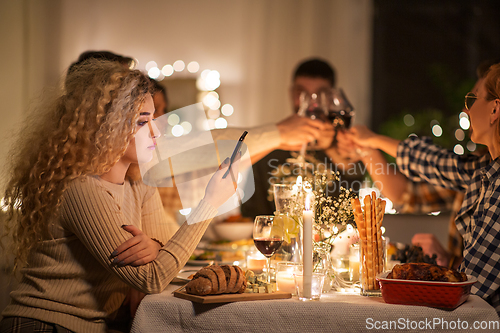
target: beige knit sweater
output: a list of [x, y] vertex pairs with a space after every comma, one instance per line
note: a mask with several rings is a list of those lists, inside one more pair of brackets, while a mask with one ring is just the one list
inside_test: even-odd
[[[123, 302], [129, 288], [133, 287], [146, 293], [159, 293], [164, 289], [184, 265], [195, 248], [217, 210], [203, 200], [189, 217], [202, 222], [191, 225], [184, 223], [174, 236], [169, 235], [161, 201], [156, 189], [146, 186], [141, 182], [118, 185], [104, 181], [97, 177], [83, 177], [72, 182], [64, 195], [60, 213], [60, 218], [51, 228], [53, 239], [43, 241], [37, 249], [30, 254], [28, 267], [22, 271], [22, 280], [16, 289], [11, 294], [11, 304], [7, 306], [2, 315], [27, 317], [58, 324], [76, 332], [104, 332], [106, 328], [105, 320], [110, 318]], [[159, 239], [166, 244], [152, 263], [138, 267], [127, 266], [121, 267], [112, 264], [111, 253], [121, 244], [133, 236], [120, 227], [127, 224], [135, 224], [149, 236]]]

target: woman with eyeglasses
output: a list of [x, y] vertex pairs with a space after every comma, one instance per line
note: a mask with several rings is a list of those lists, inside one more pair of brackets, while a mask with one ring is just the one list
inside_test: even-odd
[[[204, 197], [175, 235], [169, 234], [158, 191], [140, 181], [132, 181], [126, 174], [132, 164], [145, 163], [152, 159], [156, 143], [153, 139], [161, 134], [152, 122], [155, 109], [151, 95], [152, 87], [149, 78], [137, 70], [131, 70], [119, 63], [92, 59], [77, 65], [67, 76], [64, 90], [54, 103], [40, 108], [19, 137], [14, 150], [11, 175], [4, 198], [8, 214], [4, 227], [12, 243], [12, 249], [21, 277], [19, 284], [11, 293], [11, 303], [3, 310], [0, 332], [103, 332], [113, 330], [128, 331], [129, 312], [119, 312], [130, 288], [147, 293], [162, 292], [186, 263], [220, 206], [234, 194], [235, 190], [231, 177], [222, 178], [229, 165], [229, 158], [224, 162], [208, 183]], [[231, 168], [237, 173], [239, 163], [237, 159]]]
[[435, 185], [459, 191], [465, 191], [465, 198], [455, 221], [464, 241], [464, 258], [459, 270], [477, 278], [478, 282], [472, 286], [472, 293], [481, 297], [493, 306], [500, 315], [500, 160], [500, 63], [490, 67], [485, 77], [478, 80], [472, 91], [465, 96], [465, 108], [470, 120], [470, 135], [473, 142], [487, 146], [489, 153], [484, 156], [468, 155], [459, 155], [435, 145], [427, 138], [410, 137], [403, 141], [376, 134], [364, 127], [358, 126], [351, 129], [348, 136], [353, 142], [361, 147], [380, 149], [395, 157], [399, 168], [412, 181], [425, 181]]

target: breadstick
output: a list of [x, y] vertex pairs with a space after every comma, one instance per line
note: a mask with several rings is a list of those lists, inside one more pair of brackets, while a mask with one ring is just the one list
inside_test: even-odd
[[355, 220], [360, 237], [360, 239], [366, 239], [366, 229], [364, 217], [360, 202], [358, 198], [354, 199], [351, 199], [351, 202], [353, 209]]
[[[358, 198], [354, 199], [351, 199], [351, 203], [353, 208], [353, 211], [359, 235], [361, 241], [366, 241], [366, 223], [363, 212], [361, 208], [360, 200]], [[359, 256], [360, 254], [361, 272], [361, 283], [366, 290], [367, 287], [367, 269], [366, 264], [364, 259], [366, 255], [366, 248], [361, 245]]]
[[373, 249], [373, 242], [372, 219], [372, 205], [371, 198], [368, 194], [364, 199], [365, 209], [366, 235], [367, 233], [366, 246], [366, 257], [365, 257], [367, 269], [368, 284], [368, 288], [371, 289], [374, 285], [374, 265], [373, 260], [374, 256]]
[[383, 247], [382, 230], [381, 230], [383, 218], [384, 217], [386, 202], [380, 199], [378, 199], [379, 201], [376, 220], [377, 224], [377, 232], [379, 241], [378, 248], [380, 254], [379, 255], [379, 264], [380, 268], [378, 273], [380, 273], [386, 268], [382, 266], [385, 264], [384, 263], [383, 256], [384, 255], [383, 251]]
[[379, 259], [378, 261], [379, 255], [378, 247], [377, 228], [376, 222], [377, 210], [377, 201], [376, 194], [374, 191], [371, 193], [372, 211], [372, 227], [373, 261], [373, 281], [372, 290], [377, 289], [377, 285], [376, 276], [379, 270]]

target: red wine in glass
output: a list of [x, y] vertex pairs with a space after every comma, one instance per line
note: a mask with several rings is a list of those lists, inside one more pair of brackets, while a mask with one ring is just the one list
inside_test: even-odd
[[274, 224], [274, 216], [270, 215], [260, 215], [255, 217], [254, 223], [253, 234], [254, 243], [256, 247], [266, 258], [266, 281], [270, 282], [271, 278], [270, 269], [270, 261], [271, 257], [281, 246], [284, 240], [284, 233], [283, 224]]
[[281, 246], [283, 242], [283, 239], [277, 238], [262, 238], [260, 239], [254, 239], [254, 243], [257, 249], [263, 254], [267, 257], [271, 257]]
[[330, 110], [328, 114], [328, 120], [333, 124], [335, 128], [339, 127], [340, 128], [350, 128], [351, 124], [352, 116], [354, 112], [355, 111], [347, 111], [343, 110], [339, 111], [334, 111]]

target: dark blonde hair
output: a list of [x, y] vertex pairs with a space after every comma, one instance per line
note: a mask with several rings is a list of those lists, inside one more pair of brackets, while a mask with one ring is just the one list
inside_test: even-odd
[[131, 70], [118, 63], [114, 62], [90, 59], [72, 69], [66, 78], [64, 92], [51, 107], [46, 107], [36, 111], [36, 129], [29, 125], [22, 131], [13, 154], [10, 178], [4, 195], [4, 207], [8, 212], [4, 234], [10, 234], [13, 239], [12, 250], [15, 256], [16, 267], [20, 264], [25, 264], [30, 251], [34, 249], [40, 241], [51, 238], [48, 225], [57, 217], [63, 194], [70, 181], [84, 175], [100, 175], [106, 173], [123, 155], [130, 141], [134, 136], [139, 112], [147, 95], [151, 90], [150, 79], [137, 70]]
[[500, 98], [500, 64], [495, 64], [490, 67], [486, 73], [484, 85], [487, 95], [486, 99], [490, 101]]

